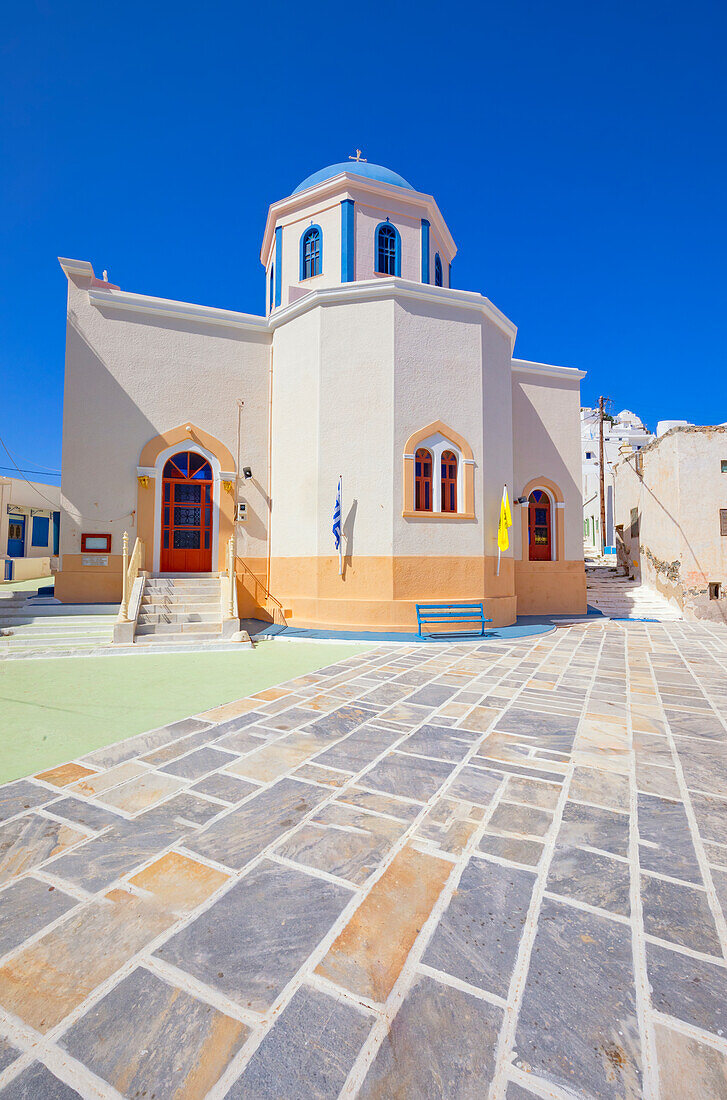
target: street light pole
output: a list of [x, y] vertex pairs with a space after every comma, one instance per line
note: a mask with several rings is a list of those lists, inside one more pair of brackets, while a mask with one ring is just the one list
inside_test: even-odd
[[606, 523], [605, 490], [604, 436], [604, 404], [605, 400], [604, 396], [599, 396], [599, 465], [600, 469], [599, 473], [600, 491], [600, 515], [601, 535], [600, 539], [601, 547], [601, 556], [605, 554], [606, 536], [605, 527]]

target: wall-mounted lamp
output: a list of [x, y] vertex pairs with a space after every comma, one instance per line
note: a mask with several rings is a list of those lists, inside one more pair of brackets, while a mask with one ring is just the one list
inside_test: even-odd
[[222, 486], [225, 492], [232, 493], [233, 489], [233, 482], [229, 480], [225, 480], [222, 482]]
[[524, 496], [523, 496], [516, 498], [514, 502], [516, 504], [522, 505], [528, 503], [528, 498]]
[[245, 466], [242, 471], [244, 479], [249, 479], [253, 477], [251, 467]]
[[149, 476], [145, 475], [138, 475], [137, 480], [140, 488], [147, 489], [149, 485]]

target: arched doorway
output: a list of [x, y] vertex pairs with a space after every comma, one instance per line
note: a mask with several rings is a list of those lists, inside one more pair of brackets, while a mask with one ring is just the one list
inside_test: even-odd
[[529, 561], [552, 561], [551, 512], [551, 504], [549, 496], [544, 490], [536, 489], [531, 492], [528, 501], [528, 529]]
[[162, 481], [162, 512], [160, 566], [160, 572], [208, 572], [212, 567], [213, 479], [211, 466], [204, 456], [194, 451], [180, 451], [167, 460], [164, 466]]

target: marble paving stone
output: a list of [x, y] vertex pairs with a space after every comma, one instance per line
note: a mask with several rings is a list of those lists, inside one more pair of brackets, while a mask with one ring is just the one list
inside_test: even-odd
[[251, 732], [250, 729], [244, 729], [226, 735], [214, 743], [214, 747], [228, 750], [237, 754], [243, 755], [253, 751], [261, 747], [264, 742], [259, 733]]
[[185, 831], [183, 827], [177, 826], [172, 822], [149, 822], [144, 815], [134, 821], [124, 822], [89, 840], [75, 850], [55, 861], [51, 866], [53, 874], [90, 892], [95, 892], [111, 885], [117, 879], [178, 839]]
[[86, 776], [94, 774], [93, 769], [81, 765], [73, 762], [70, 762], [40, 773], [35, 776], [36, 779], [58, 787], [63, 787], [80, 779]]
[[371, 711], [355, 706], [344, 706], [318, 719], [307, 728], [312, 733], [330, 738], [332, 740], [342, 737], [351, 732], [358, 726], [371, 717]]
[[500, 713], [499, 708], [494, 707], [476, 706], [458, 723], [458, 728], [465, 729], [476, 732], [483, 732], [489, 728], [493, 721]]
[[142, 757], [143, 761], [155, 767], [165, 764], [207, 744], [215, 737], [216, 731], [212, 728], [207, 727], [188, 736], [164, 745], [156, 750]]
[[183, 757], [164, 765], [160, 771], [185, 778], [195, 780], [210, 772], [215, 771], [233, 763], [236, 759], [235, 755], [207, 746], [196, 750]]
[[218, 803], [214, 803], [205, 798], [186, 792], [182, 792], [147, 811], [135, 819], [142, 824], [168, 828], [180, 835], [190, 827], [204, 824], [227, 808]]
[[425, 725], [410, 735], [398, 747], [398, 752], [416, 754], [435, 757], [454, 763], [459, 763], [472, 748], [472, 741], [465, 730], [448, 730], [440, 726], [432, 725]]
[[444, 685], [430, 684], [421, 688], [408, 698], [407, 702], [410, 704], [421, 705], [428, 707], [439, 707], [455, 694], [455, 689]]
[[714, 714], [693, 714], [668, 708], [664, 708], [668, 724], [675, 735], [699, 737], [724, 741], [727, 737], [727, 729]]
[[677, 1018], [711, 1033], [723, 1036], [727, 1033], [727, 971], [725, 967], [691, 957], [655, 944], [646, 942], [646, 959], [653, 1009]]
[[628, 776], [616, 774], [593, 768], [576, 767], [569, 790], [569, 795], [571, 799], [594, 803], [610, 809], [628, 811], [629, 807], [629, 783]]
[[683, 1100], [687, 1089], [691, 1096], [712, 1100], [723, 1100], [727, 1095], [727, 1057], [725, 1053], [665, 1025], [657, 1021], [655, 1025], [656, 1048], [659, 1073], [660, 1100]]
[[348, 990], [377, 1002], [383, 1002], [391, 991], [421, 928], [429, 915], [452, 869], [451, 863], [407, 845], [398, 854], [358, 907], [317, 968], [316, 972]]
[[423, 801], [427, 801], [450, 775], [455, 765], [436, 760], [424, 760], [420, 758], [393, 752], [360, 777], [358, 782], [366, 787]]
[[430, 706], [414, 705], [407, 701], [398, 703], [381, 712], [381, 717], [406, 729], [413, 729], [428, 719], [434, 708]]
[[570, 846], [561, 846], [557, 844], [549, 870], [546, 889], [553, 893], [576, 899], [593, 906], [626, 916], [630, 915], [630, 871], [627, 863], [593, 852]]
[[209, 729], [209, 723], [195, 718], [189, 718], [136, 736], [99, 749], [84, 757], [84, 763], [99, 769], [109, 769], [115, 765], [129, 760], [138, 755], [151, 751], [187, 735]]
[[509, 803], [502, 799], [493, 812], [488, 823], [491, 828], [499, 831], [539, 837], [545, 836], [549, 829], [553, 819], [550, 813], [535, 807]]
[[38, 784], [25, 780], [21, 780], [0, 787], [0, 821], [4, 821], [26, 810], [39, 807], [48, 803], [57, 796], [55, 792], [50, 791]]
[[358, 1094], [359, 1100], [390, 1100], [395, 1097], [430, 1098], [438, 1097], [462, 1100], [478, 1100], [487, 1095], [487, 1089], [494, 1074], [496, 1045], [503, 1015], [502, 1009], [452, 987], [441, 984], [420, 974], [415, 980], [380, 1047]]
[[352, 774], [360, 770], [382, 753], [403, 736], [403, 731], [383, 728], [366, 723], [345, 738], [316, 757], [316, 763], [325, 766], [339, 768]]
[[228, 772], [263, 783], [267, 783], [284, 775], [306, 761], [320, 749], [320, 745], [314, 737], [291, 735], [265, 745], [229, 766]]
[[504, 794], [508, 800], [525, 803], [545, 809], [554, 810], [561, 793], [561, 787], [553, 783], [546, 783], [513, 776], [508, 779]]
[[536, 735], [540, 744], [552, 748], [560, 748], [567, 751], [572, 748], [579, 721], [578, 717], [563, 715], [546, 715], [539, 711], [526, 709], [513, 706], [504, 713], [498, 723], [498, 730], [511, 733], [521, 733], [531, 737]]
[[639, 792], [662, 796], [666, 798], [677, 800], [681, 799], [681, 794], [675, 770], [671, 768], [647, 765], [637, 759], [636, 764], [636, 784]]
[[20, 1051], [14, 1047], [11, 1043], [0, 1036], [0, 1073], [2, 1072], [16, 1060], [20, 1054]]
[[298, 778], [305, 781], [317, 783], [336, 788], [343, 786], [348, 780], [349, 776], [322, 766], [316, 763], [306, 763], [297, 768], [294, 774]]
[[46, 812], [97, 832], [113, 824], [117, 824], [124, 819], [114, 811], [102, 808], [82, 799], [75, 797], [61, 798], [46, 808]]
[[354, 786], [338, 795], [336, 801], [340, 803], [346, 803], [376, 812], [392, 816], [404, 821], [411, 821], [423, 811], [421, 805], [375, 792], [364, 790]]
[[633, 960], [630, 928], [605, 917], [579, 910], [546, 897], [542, 905], [515, 1037], [516, 1064], [579, 1096], [637, 1098], [641, 1096], [642, 1064], [633, 973]]
[[727, 799], [713, 796], [694, 793], [691, 796], [691, 802], [695, 814], [700, 835], [703, 839], [707, 839], [723, 844], [727, 844]]
[[503, 859], [528, 866], [537, 866], [544, 850], [543, 844], [532, 840], [515, 837], [509, 837], [492, 834], [486, 831], [480, 839], [478, 847], [481, 852], [499, 857]]
[[661, 873], [690, 882], [701, 884], [702, 880], [683, 804], [660, 797], [638, 794], [639, 859], [642, 869]]
[[727, 847], [707, 842], [703, 842], [705, 853], [710, 864], [727, 869]]
[[727, 788], [727, 746], [723, 743], [681, 739], [676, 739], [676, 746], [688, 788], [722, 796]]
[[220, 739], [241, 731], [245, 728], [262, 720], [266, 717], [263, 711], [255, 710], [251, 704], [246, 712], [239, 715], [230, 720], [217, 724], [210, 732], [210, 738], [215, 740], [218, 744]]
[[205, 901], [217, 890], [229, 880], [229, 876], [176, 852], [168, 852], [153, 863], [143, 869], [128, 881], [137, 888], [153, 894], [161, 904], [179, 913], [190, 912]]
[[705, 892], [687, 885], [683, 885], [641, 874], [641, 883], [644, 929], [646, 933], [706, 954], [721, 956], [721, 949], [714, 922]]
[[321, 880], [289, 867], [265, 860], [186, 927], [157, 949], [156, 955], [208, 985], [220, 990], [241, 1006], [263, 1013], [328, 931], [353, 895], [347, 888]]
[[446, 792], [448, 797], [476, 803], [482, 806], [489, 806], [504, 777], [496, 773], [472, 766], [466, 765], [459, 773], [448, 787]]
[[290, 779], [282, 779], [200, 831], [184, 845], [189, 850], [239, 871], [266, 847], [283, 834], [287, 832], [330, 794], [326, 790]]
[[626, 857], [628, 853], [629, 837], [629, 819], [627, 815], [596, 807], [583, 805], [569, 801], [565, 805], [559, 837], [559, 842], [564, 844], [587, 845], [609, 853]]
[[30, 814], [8, 822], [0, 826], [0, 884], [7, 882], [26, 871], [31, 870], [44, 861], [68, 849], [86, 838], [86, 834], [79, 831], [66, 824], [35, 814]]
[[62, 915], [77, 904], [76, 900], [59, 889], [27, 877], [9, 885], [0, 895], [0, 956], [4, 955]]
[[244, 1072], [226, 1094], [225, 1100], [281, 1100], [334, 1100], [338, 1095], [372, 1025], [373, 1018], [352, 1006], [336, 1000], [304, 985], [295, 994], [253, 1055]]
[[137, 968], [107, 994], [62, 1036], [59, 1045], [126, 1097], [182, 1097], [192, 1100], [203, 1100], [250, 1034], [246, 1025], [160, 979], [145, 969]]
[[34, 943], [22, 949], [0, 968], [0, 1005], [43, 1034], [54, 1027], [101, 983], [144, 946], [169, 926], [175, 917], [153, 899], [140, 898], [120, 890], [114, 890], [103, 899], [88, 903]]
[[[522, 776], [527, 778], [540, 779], [553, 782], [562, 782], [564, 774], [557, 774], [552, 771], [543, 770], [539, 767], [532, 767], [528, 764], [513, 764], [493, 758], [487, 758], [484, 745], [477, 753], [472, 763], [476, 762], [478, 766], [502, 773]], [[536, 762], [540, 764], [541, 760]]]
[[7, 1085], [2, 1090], [2, 1100], [81, 1100], [81, 1094], [57, 1078], [41, 1062], [33, 1062]]
[[511, 1081], [507, 1085], [505, 1100], [534, 1100], [537, 1095], [519, 1084]]
[[226, 772], [216, 772], [206, 777], [192, 787], [191, 791], [221, 799], [231, 804], [235, 804], [260, 788], [255, 784], [233, 776]]
[[292, 707], [274, 716], [266, 715], [261, 724], [273, 730], [286, 732], [301, 727], [319, 717], [318, 711], [301, 707]]
[[150, 807], [179, 790], [182, 781], [159, 772], [152, 771], [139, 776], [99, 796], [99, 800], [105, 804], [122, 810], [130, 814], [136, 814]]
[[365, 882], [406, 828], [406, 824], [334, 803], [325, 807], [310, 820], [301, 826], [275, 849], [277, 854], [301, 864], [325, 871], [359, 885]]
[[444, 798], [439, 798], [415, 831], [416, 837], [429, 841], [438, 848], [453, 855], [460, 855], [470, 838], [478, 827], [479, 822], [470, 818], [471, 807], [466, 804]]
[[412, 689], [409, 686], [400, 684], [384, 684], [377, 687], [372, 691], [362, 697], [361, 702], [370, 702], [386, 706], [399, 702], [404, 697], [409, 694]]
[[145, 774], [148, 769], [138, 761], [130, 760], [129, 761], [116, 765], [109, 770], [85, 777], [66, 788], [67, 792], [82, 795], [94, 797], [120, 784], [141, 774]]
[[504, 997], [507, 993], [520, 939], [523, 932], [535, 878], [531, 872], [478, 859], [471, 859], [465, 868], [456, 891], [438, 924], [423, 957], [423, 962], [473, 985]]
[[[196, 716], [198, 719], [222, 725], [244, 715], [248, 712], [254, 710], [255, 704], [251, 698], [247, 697], [246, 698], [221, 705], [211, 709]], [[296, 682], [292, 681], [291, 687]]]
[[727, 920], [727, 870], [722, 871], [713, 867], [711, 870], [712, 877], [715, 889], [725, 920]]

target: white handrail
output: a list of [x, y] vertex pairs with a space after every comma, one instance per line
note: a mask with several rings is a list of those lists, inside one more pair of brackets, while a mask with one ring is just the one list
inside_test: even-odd
[[122, 598], [117, 621], [122, 622], [129, 622], [129, 603], [132, 589], [140, 571], [143, 567], [144, 551], [144, 543], [137, 536], [130, 559], [128, 551], [128, 534], [125, 530], [123, 537], [122, 548]]

